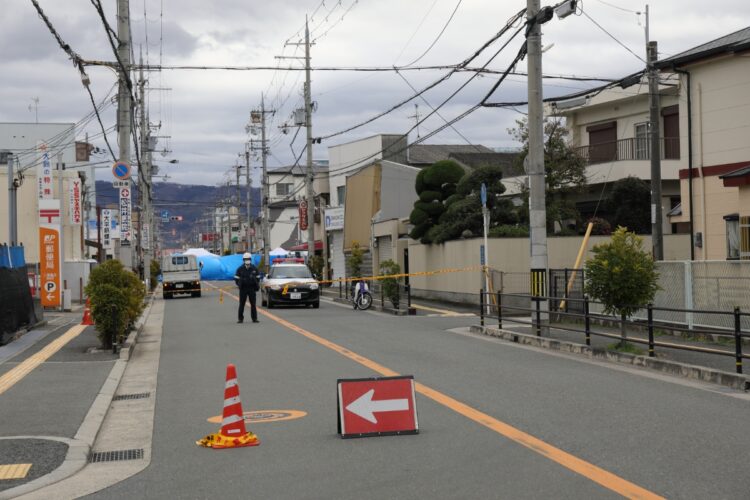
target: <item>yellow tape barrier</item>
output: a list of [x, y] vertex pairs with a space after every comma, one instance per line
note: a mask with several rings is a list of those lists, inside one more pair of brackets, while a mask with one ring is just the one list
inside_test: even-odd
[[[486, 266], [477, 265], [461, 268], [447, 268], [431, 271], [427, 271], [369, 276], [354, 278], [342, 278], [331, 280], [318, 280], [318, 283], [323, 284], [346, 283], [360, 281], [375, 281], [393, 278], [395, 279], [407, 277], [431, 276], [450, 273], [478, 271], [483, 271]], [[219, 292], [219, 300], [223, 302], [223, 294], [225, 290], [232, 290], [236, 289], [236, 285], [233, 284], [225, 286], [219, 287], [211, 285], [213, 289], [202, 288], [190, 289], [179, 289], [171, 290], [170, 293], [210, 292]], [[304, 285], [305, 283], [290, 282], [286, 284], [282, 293], [285, 294], [289, 287]]]

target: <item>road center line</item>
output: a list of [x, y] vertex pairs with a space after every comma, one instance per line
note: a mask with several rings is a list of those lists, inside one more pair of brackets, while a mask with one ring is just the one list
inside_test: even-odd
[[[641, 499], [658, 499], [662, 497], [618, 476], [568, 453], [535, 437], [442, 393], [420, 383], [415, 383], [415, 390], [419, 393], [471, 420], [525, 447], [602, 486], [628, 498]], [[287, 328], [356, 362], [384, 376], [397, 376], [401, 374], [304, 329], [259, 307], [258, 312]], [[233, 293], [227, 294], [236, 300], [240, 300]]]
[[75, 325], [66, 332], [38, 352], [32, 355], [17, 366], [0, 377], [0, 394], [4, 393], [39, 365], [48, 359], [69, 342], [85, 330], [86, 325]]

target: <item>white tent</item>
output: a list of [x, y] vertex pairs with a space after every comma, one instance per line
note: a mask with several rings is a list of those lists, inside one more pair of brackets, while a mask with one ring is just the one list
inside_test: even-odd
[[289, 252], [280, 247], [270, 251], [268, 255], [276, 257], [282, 256], [286, 256], [290, 253]]

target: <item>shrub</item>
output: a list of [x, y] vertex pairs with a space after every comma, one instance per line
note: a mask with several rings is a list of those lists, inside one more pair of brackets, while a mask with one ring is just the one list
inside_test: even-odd
[[347, 258], [347, 264], [349, 265], [352, 276], [356, 278], [361, 277], [361, 268], [363, 261], [364, 251], [358, 242], [353, 242], [350, 254]]
[[[125, 335], [134, 324], [144, 307], [145, 287], [135, 274], [125, 269], [118, 260], [109, 260], [93, 269], [84, 291], [91, 301], [92, 312], [99, 337], [104, 348], [111, 347], [111, 339]], [[111, 312], [113, 307], [117, 309], [115, 313]]]
[[493, 237], [529, 237], [529, 229], [527, 226], [513, 225], [501, 225], [490, 229], [488, 232], [488, 236]]
[[150, 291], [153, 291], [157, 285], [158, 281], [158, 277], [161, 273], [160, 263], [158, 259], [152, 259], [150, 266]]
[[310, 270], [314, 277], [318, 280], [322, 279], [324, 261], [323, 263], [323, 257], [318, 255], [310, 257], [308, 264]]
[[[381, 280], [384, 296], [391, 302], [394, 308], [398, 309], [400, 300], [400, 286], [401, 278], [385, 278]], [[390, 259], [380, 263], [380, 268], [381, 274], [388, 275], [398, 274], [401, 272], [399, 264]]]
[[618, 227], [609, 242], [597, 245], [593, 249], [594, 257], [585, 262], [585, 292], [603, 304], [605, 314], [619, 314], [621, 318], [621, 344], [626, 342], [625, 320], [638, 310], [652, 301], [658, 288], [657, 282], [658, 276], [654, 262], [649, 252], [643, 250], [643, 239], [623, 227]]

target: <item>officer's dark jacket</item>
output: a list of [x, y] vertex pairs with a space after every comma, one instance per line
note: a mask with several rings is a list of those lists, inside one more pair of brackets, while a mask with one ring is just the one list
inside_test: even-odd
[[257, 291], [259, 288], [259, 271], [252, 263], [248, 268], [244, 264], [237, 268], [234, 278], [235, 283], [239, 286], [239, 288], [245, 291]]

